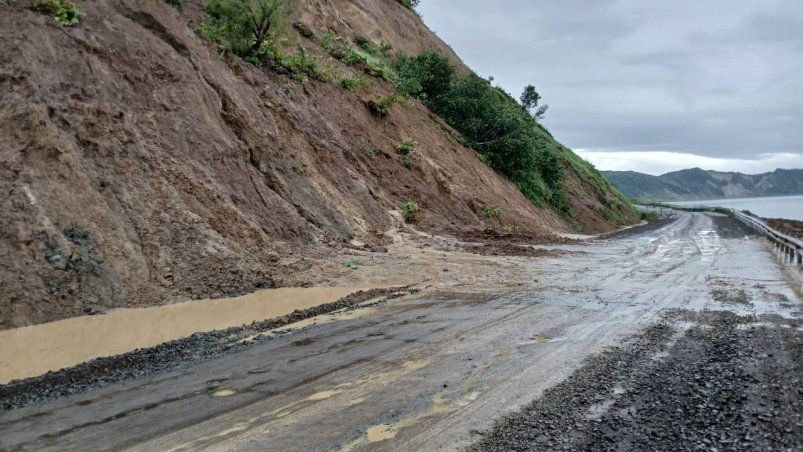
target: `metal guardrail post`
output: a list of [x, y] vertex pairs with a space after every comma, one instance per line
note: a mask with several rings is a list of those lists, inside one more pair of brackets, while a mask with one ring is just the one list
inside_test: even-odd
[[770, 227], [761, 221], [746, 215], [733, 209], [729, 209], [732, 215], [746, 225], [760, 233], [764, 234], [768, 239], [774, 243], [774, 248], [782, 254], [784, 262], [788, 262], [794, 264], [803, 265], [803, 241], [784, 234]]

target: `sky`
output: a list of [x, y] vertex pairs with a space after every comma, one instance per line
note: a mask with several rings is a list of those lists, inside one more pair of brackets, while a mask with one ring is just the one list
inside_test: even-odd
[[782, 168], [803, 168], [803, 0], [422, 0], [418, 9], [425, 21], [478, 75], [489, 77], [517, 98], [525, 86], [532, 83], [550, 107], [542, 123], [563, 143], [603, 170], [630, 170], [658, 174], [690, 167], [756, 173]]

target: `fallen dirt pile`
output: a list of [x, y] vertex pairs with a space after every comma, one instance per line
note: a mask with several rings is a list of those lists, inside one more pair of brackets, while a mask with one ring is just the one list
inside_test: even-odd
[[472, 450], [787, 450], [799, 449], [803, 435], [803, 320], [789, 320], [771, 316], [760, 318], [742, 317], [726, 312], [678, 312], [673, 313], [675, 320], [694, 323], [687, 331], [668, 322], [653, 326], [627, 344], [594, 357], [564, 382], [546, 392], [544, 396], [523, 410], [500, 420], [492, 430], [484, 433]]
[[803, 238], [803, 221], [784, 219], [763, 219], [767, 225], [785, 234], [799, 238]]
[[749, 227], [744, 223], [730, 216], [715, 214], [710, 215], [715, 225], [718, 233], [723, 238], [729, 238], [742, 239], [746, 237], [758, 237], [759, 235], [756, 231]]
[[361, 291], [334, 302], [303, 310], [298, 310], [286, 316], [254, 323], [250, 325], [212, 332], [196, 333], [188, 337], [116, 356], [100, 358], [69, 368], [0, 386], [0, 411], [18, 408], [34, 403], [50, 401], [63, 396], [71, 395], [132, 379], [188, 367], [201, 361], [218, 357], [224, 354], [242, 350], [270, 337], [261, 334], [316, 316], [354, 307], [374, 299], [381, 303], [415, 292], [407, 287]]

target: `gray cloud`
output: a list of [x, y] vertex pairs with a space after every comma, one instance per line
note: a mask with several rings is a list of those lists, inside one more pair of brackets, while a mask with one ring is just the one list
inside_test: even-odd
[[587, 150], [584, 154], [593, 161], [593, 151], [641, 152], [666, 151], [737, 160], [758, 159], [760, 154], [793, 154], [790, 167], [803, 153], [803, 2], [796, 0], [719, 0], [670, 2], [655, 0], [564, 0], [560, 1], [532, 0], [423, 0], [420, 9], [426, 22], [480, 75], [493, 77], [504, 88], [516, 96], [526, 84], [533, 83], [550, 106], [545, 125], [566, 145]]

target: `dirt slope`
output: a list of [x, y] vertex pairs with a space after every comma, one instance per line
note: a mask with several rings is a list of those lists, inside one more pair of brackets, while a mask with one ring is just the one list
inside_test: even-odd
[[[438, 231], [517, 225], [520, 232], [542, 234], [571, 228], [550, 210], [536, 208], [508, 181], [481, 163], [472, 151], [448, 139], [450, 128], [416, 102], [409, 109], [395, 108], [386, 119], [373, 117], [363, 103], [370, 94], [356, 94], [328, 83], [312, 81], [303, 86], [286, 77], [227, 56], [194, 30], [200, 13], [199, 1], [188, 3], [182, 14], [160, 1], [109, 0], [75, 1], [87, 16], [77, 27], [65, 28], [52, 19], [24, 8], [27, 2], [13, 0], [0, 8], [0, 201], [0, 329], [80, 315], [97, 308], [150, 305], [199, 298], [238, 294], [273, 285], [291, 270], [277, 266], [277, 259], [289, 253], [318, 252], [354, 240], [378, 244], [386, 240], [382, 233], [398, 224], [391, 212], [411, 199], [423, 207], [417, 228]], [[297, 18], [317, 29], [331, 26], [345, 36], [363, 34], [411, 53], [434, 46], [459, 59], [409, 11], [393, 0], [311, 0]], [[416, 165], [411, 171], [402, 166], [393, 148], [406, 136], [419, 142]], [[501, 217], [490, 221], [481, 215], [485, 206], [500, 207]], [[586, 219], [599, 230], [613, 225], [602, 217]]]

